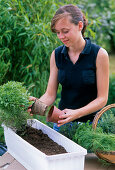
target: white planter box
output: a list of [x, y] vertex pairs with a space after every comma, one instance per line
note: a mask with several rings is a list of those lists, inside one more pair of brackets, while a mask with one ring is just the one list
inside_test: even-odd
[[[45, 154], [24, 140], [13, 131], [5, 126], [4, 127], [4, 132], [6, 144], [8, 148], [8, 152], [18, 161], [28, 170], [82, 170], [84, 169], [84, 165], [85, 155], [87, 154], [87, 150], [77, 144], [66, 137], [57, 132], [56, 131], [37, 120], [35, 119], [34, 118], [34, 122], [31, 126], [37, 129], [40, 129], [49, 136], [52, 140], [56, 142], [60, 145], [64, 147], [68, 153], [53, 155], [49, 156]], [[28, 120], [28, 124], [30, 124], [30, 120]]]

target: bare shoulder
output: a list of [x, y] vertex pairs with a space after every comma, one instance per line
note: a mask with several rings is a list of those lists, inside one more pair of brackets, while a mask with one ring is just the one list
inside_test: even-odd
[[97, 57], [101, 59], [108, 59], [109, 57], [107, 52], [104, 48], [100, 48], [99, 52], [98, 53]]
[[54, 60], [55, 58], [55, 49], [51, 54], [50, 60]]
[[51, 55], [50, 60], [50, 69], [54, 68], [57, 69], [55, 59], [55, 50], [54, 50]]
[[109, 56], [107, 52], [104, 48], [100, 48], [100, 49], [97, 56], [97, 63], [105, 63], [103, 62], [109, 63]]

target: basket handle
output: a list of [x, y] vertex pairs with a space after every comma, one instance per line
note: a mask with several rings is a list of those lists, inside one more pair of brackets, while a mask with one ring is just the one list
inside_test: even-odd
[[96, 129], [99, 118], [101, 117], [104, 112], [110, 109], [115, 107], [115, 104], [111, 104], [106, 106], [98, 112], [95, 116], [92, 124], [93, 129]]

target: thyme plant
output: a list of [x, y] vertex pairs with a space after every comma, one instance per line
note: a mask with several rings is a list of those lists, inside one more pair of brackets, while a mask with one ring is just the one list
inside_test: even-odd
[[29, 97], [30, 94], [28, 92], [21, 82], [10, 81], [0, 86], [0, 122], [11, 128], [16, 128], [14, 129], [19, 130], [27, 123], [27, 119], [30, 118], [29, 114], [27, 113], [27, 109], [30, 104]]

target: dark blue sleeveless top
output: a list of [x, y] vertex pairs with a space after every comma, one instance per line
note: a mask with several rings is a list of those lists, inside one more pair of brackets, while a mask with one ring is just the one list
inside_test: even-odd
[[[59, 109], [61, 109], [62, 110], [66, 108], [71, 109], [77, 109], [82, 107], [86, 105], [97, 97], [97, 93], [96, 74], [96, 60], [97, 54], [100, 48], [98, 45], [91, 43], [90, 39], [89, 38], [85, 38], [86, 44], [82, 52], [81, 52], [77, 61], [74, 65], [69, 58], [68, 53], [68, 48], [64, 45], [59, 47], [55, 49], [55, 57], [56, 65], [58, 69], [58, 80], [59, 82], [62, 86], [61, 99], [59, 103]], [[85, 116], [76, 120], [76, 121], [80, 121], [85, 122], [88, 120], [93, 120], [94, 116], [97, 113], [92, 113], [92, 114]]]

